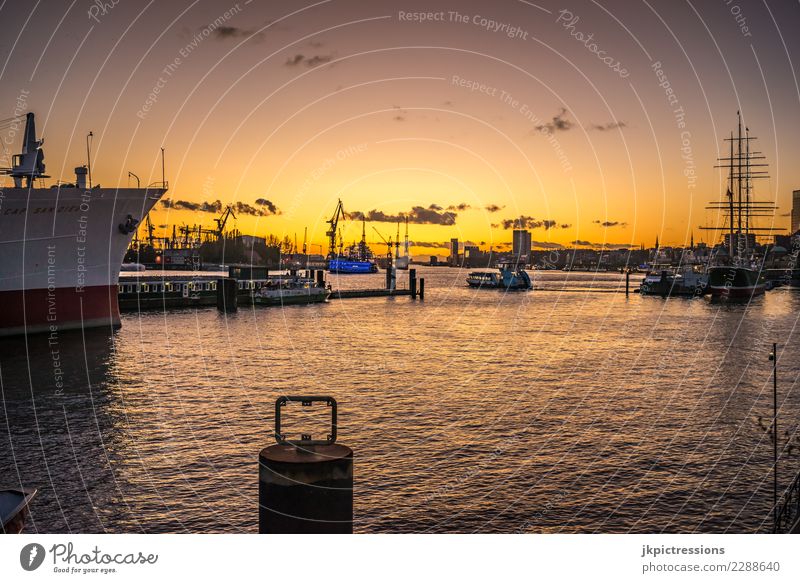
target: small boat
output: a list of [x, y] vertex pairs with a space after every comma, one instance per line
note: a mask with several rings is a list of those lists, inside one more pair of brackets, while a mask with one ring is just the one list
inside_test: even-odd
[[0, 521], [2, 524], [2, 533], [9, 534], [18, 534], [22, 532], [29, 510], [29, 505], [37, 493], [37, 489], [8, 488], [10, 489], [0, 489]]
[[293, 276], [289, 277], [270, 278], [253, 296], [253, 305], [268, 306], [279, 306], [297, 304], [321, 303], [327, 301], [331, 293], [330, 288], [311, 279]]
[[682, 269], [663, 268], [649, 271], [641, 283], [639, 291], [641, 295], [652, 295], [664, 297], [673, 296], [693, 297], [703, 295], [706, 289], [708, 281], [707, 275], [690, 267], [686, 267]]
[[530, 290], [533, 286], [530, 277], [524, 269], [508, 264], [501, 264], [496, 272], [484, 272], [480, 271], [472, 272], [467, 276], [466, 281], [470, 287], [493, 289], [512, 290]]

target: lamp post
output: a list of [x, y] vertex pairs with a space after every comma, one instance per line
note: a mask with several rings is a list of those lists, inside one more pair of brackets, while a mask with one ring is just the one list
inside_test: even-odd
[[773, 511], [774, 533], [778, 531], [777, 515], [778, 507], [778, 434], [777, 391], [777, 343], [773, 343], [772, 350], [769, 357], [773, 364], [773, 421], [772, 425], [773, 433]]

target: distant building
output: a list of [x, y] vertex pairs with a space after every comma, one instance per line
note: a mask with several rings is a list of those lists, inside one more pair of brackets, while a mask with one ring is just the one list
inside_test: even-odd
[[457, 266], [460, 264], [459, 255], [459, 242], [458, 238], [451, 238], [450, 249], [449, 264], [452, 266]]
[[791, 214], [791, 233], [796, 233], [800, 228], [800, 190], [794, 190], [793, 193], [793, 204]]
[[242, 243], [245, 247], [251, 249], [257, 244], [266, 245], [266, 238], [250, 235], [241, 235], [240, 238]]
[[491, 259], [491, 252], [487, 252], [481, 251], [477, 245], [469, 245], [465, 244], [463, 248], [463, 263], [465, 267], [485, 267], [489, 266]]
[[512, 243], [512, 253], [516, 261], [522, 263], [528, 263], [530, 257], [532, 244], [531, 239], [531, 233], [524, 229], [514, 229]]

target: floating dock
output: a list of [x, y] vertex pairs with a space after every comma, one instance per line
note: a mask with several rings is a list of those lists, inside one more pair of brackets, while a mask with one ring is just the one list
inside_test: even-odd
[[[256, 296], [265, 285], [283, 277], [293, 277], [293, 275], [277, 274], [270, 276], [265, 272], [257, 274], [264, 276], [256, 279], [221, 278], [207, 275], [186, 276], [165, 274], [149, 275], [145, 272], [121, 278], [119, 284], [118, 298], [119, 308], [122, 312], [205, 307], [218, 305], [218, 297], [221, 292], [219, 281], [227, 281], [226, 285], [234, 285], [236, 290], [236, 304], [240, 306], [253, 305]], [[403, 289], [382, 288], [370, 289], [333, 290], [329, 299], [350, 299], [376, 297], [409, 296], [413, 298], [422, 297], [424, 286], [421, 279], [419, 291], [417, 287], [416, 273], [411, 269], [409, 288]], [[309, 278], [324, 283], [324, 272], [320, 270], [311, 270], [307, 272]], [[237, 271], [237, 275], [255, 275], [255, 273]]]

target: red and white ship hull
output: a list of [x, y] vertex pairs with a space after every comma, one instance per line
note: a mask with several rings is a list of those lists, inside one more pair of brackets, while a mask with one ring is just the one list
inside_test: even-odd
[[0, 188], [0, 306], [0, 336], [33, 333], [102, 326], [119, 326], [118, 281], [120, 267], [136, 226], [163, 195], [166, 189], [50, 188]]

